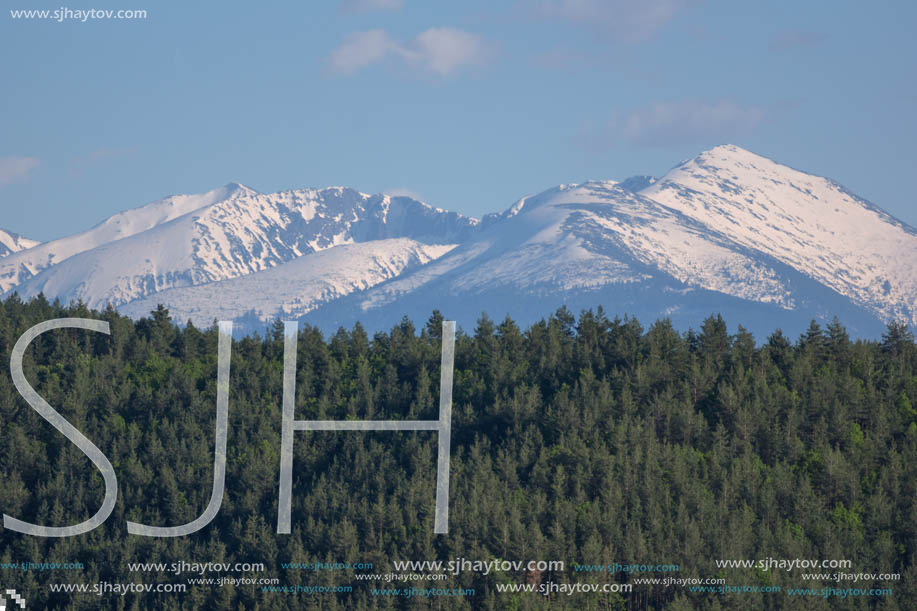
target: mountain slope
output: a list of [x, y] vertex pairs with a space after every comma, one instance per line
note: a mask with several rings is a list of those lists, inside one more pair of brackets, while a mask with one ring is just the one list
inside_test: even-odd
[[[434, 208], [410, 198], [364, 194], [348, 188], [336, 187], [319, 190], [310, 189], [263, 194], [238, 186], [225, 198], [209, 198], [206, 204], [167, 218], [157, 217], [158, 222], [146, 229], [73, 255], [18, 284], [15, 289], [27, 297], [41, 293], [67, 301], [80, 299], [92, 307], [117, 306], [173, 288], [202, 285], [256, 273], [320, 250], [343, 244], [390, 238], [405, 237], [428, 243], [454, 243], [466, 237], [476, 224], [476, 220]], [[56, 253], [56, 245], [50, 242], [45, 249]]]
[[773, 257], [874, 311], [884, 319], [898, 318], [917, 325], [917, 231], [853, 194], [832, 180], [801, 172], [731, 145], [717, 147], [677, 166], [654, 184], [642, 190], [641, 194], [682, 213], [710, 228], [727, 234], [737, 243]]
[[41, 272], [75, 255], [114, 241], [137, 234], [216, 202], [246, 195], [253, 192], [242, 185], [231, 184], [203, 194], [171, 196], [144, 206], [116, 214], [89, 230], [42, 244], [23, 252], [17, 253], [0, 260], [0, 292], [6, 292]]
[[604, 304], [606, 311], [631, 314], [648, 321], [667, 315], [681, 323], [692, 324], [714, 311], [753, 312], [766, 323], [755, 330], [762, 331], [776, 321], [794, 329], [814, 318], [828, 319], [835, 314], [848, 314], [863, 330], [875, 331], [875, 319], [779, 260], [734, 242], [728, 234], [712, 229], [671, 208], [607, 181], [561, 186], [521, 200], [500, 215], [492, 215], [475, 236], [446, 255], [417, 270], [341, 300], [306, 317], [306, 321], [328, 328], [361, 320], [368, 324], [396, 321], [405, 313], [420, 317], [435, 309], [470, 326], [484, 309], [497, 318], [506, 314], [523, 323], [533, 322], [555, 307], [566, 305], [575, 310]]
[[257, 331], [274, 318], [292, 319], [301, 317], [318, 307], [356, 291], [364, 290], [435, 259], [452, 249], [455, 245], [430, 245], [406, 238], [396, 238], [371, 241], [357, 244], [344, 244], [302, 256], [276, 267], [248, 275], [203, 285], [169, 289], [133, 301], [121, 307], [121, 312], [136, 318], [147, 315], [160, 303], [167, 304], [173, 319], [183, 323], [189, 320], [199, 326], [207, 326], [215, 320], [238, 319], [248, 314]]
[[20, 251], [31, 248], [40, 244], [40, 242], [26, 238], [0, 228], [0, 258], [2, 258]]
[[430, 266], [367, 296], [366, 307], [417, 287], [419, 279], [449, 274], [451, 294], [480, 291], [498, 285], [513, 287], [522, 292], [538, 292], [596, 288], [608, 284], [638, 282], [661, 272], [683, 281], [690, 280], [698, 286], [744, 298], [790, 306], [788, 294], [773, 270], [740, 251], [728, 239], [653, 201], [622, 189], [612, 182], [591, 182], [581, 185], [563, 185], [517, 203], [504, 214], [501, 220], [446, 257]]

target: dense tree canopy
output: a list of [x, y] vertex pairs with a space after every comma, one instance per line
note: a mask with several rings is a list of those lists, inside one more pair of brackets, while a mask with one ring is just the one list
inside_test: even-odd
[[[226, 495], [213, 523], [192, 536], [164, 539], [127, 535], [126, 520], [164, 526], [188, 523], [206, 508], [211, 491], [218, 332], [173, 324], [165, 308], [136, 323], [118, 314], [13, 297], [0, 302], [0, 354], [6, 363], [19, 335], [38, 322], [63, 317], [95, 317], [110, 322], [111, 335], [61, 329], [40, 335], [26, 353], [25, 374], [38, 393], [100, 448], [113, 463], [119, 482], [118, 504], [108, 521], [93, 532], [69, 539], [38, 538], [0, 530], [0, 562], [82, 562], [84, 570], [0, 571], [1, 585], [26, 591], [34, 608], [180, 608], [281, 609], [296, 606], [330, 609], [419, 608], [910, 609], [917, 598], [917, 347], [907, 326], [893, 324], [879, 341], [851, 341], [838, 321], [824, 328], [815, 323], [795, 342], [778, 331], [758, 341], [740, 327], [732, 336], [721, 316], [708, 317], [696, 332], [680, 333], [665, 319], [645, 328], [633, 318], [611, 319], [600, 310], [575, 316], [564, 309], [523, 331], [510, 318], [497, 323], [482, 315], [475, 329], [456, 337], [449, 535], [433, 535], [436, 435], [431, 432], [297, 432], [294, 440], [293, 534], [276, 535], [284, 331], [278, 322], [266, 335], [235, 340], [232, 351]], [[852, 572], [900, 573], [900, 581], [864, 585], [893, 588], [894, 596], [792, 599], [778, 594], [696, 594], [679, 587], [637, 586], [631, 594], [556, 596], [496, 593], [496, 581], [525, 582], [526, 574], [478, 575], [465, 572], [445, 583], [475, 590], [475, 596], [414, 599], [375, 596], [353, 572], [282, 569], [284, 562], [373, 562], [376, 573], [390, 572], [392, 560], [458, 559], [565, 560], [564, 573], [537, 576], [555, 581], [632, 581], [634, 575], [575, 573], [568, 567], [579, 564], [679, 564], [679, 577], [725, 577], [729, 585], [805, 586], [799, 572], [717, 569], [715, 559], [807, 558], [852, 560]], [[408, 320], [370, 338], [360, 325], [325, 338], [316, 328], [300, 328], [297, 365], [297, 419], [437, 419], [441, 316], [437, 311], [420, 330]], [[20, 398], [7, 371], [0, 378], [0, 507], [6, 515], [42, 524], [65, 525], [88, 519], [100, 505], [105, 485], [90, 461]], [[285, 585], [353, 585], [351, 594], [268, 594], [253, 586], [191, 587], [187, 595], [76, 596], [50, 592], [47, 583], [186, 581], [186, 575], [128, 572], [128, 562], [262, 562]]]

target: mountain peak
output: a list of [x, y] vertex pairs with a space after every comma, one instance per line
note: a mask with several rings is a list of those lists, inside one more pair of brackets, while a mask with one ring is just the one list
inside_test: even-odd
[[641, 194], [677, 211], [722, 234], [742, 246], [765, 254], [824, 284], [859, 305], [871, 308], [886, 319], [901, 318], [917, 322], [917, 277], [914, 263], [917, 259], [917, 243], [913, 230], [877, 207], [854, 195], [832, 180], [792, 168], [733, 145], [721, 145], [679, 164]]
[[712, 147], [712, 148], [702, 152], [701, 154], [709, 152], [748, 153], [751, 152], [746, 149], [730, 143], [725, 143]]
[[744, 156], [748, 155], [759, 156], [748, 150], [733, 144], [726, 143], [724, 144], [718, 145], [700, 153], [700, 156], [707, 155], [736, 156]]
[[21, 236], [12, 232], [0, 229], [0, 257], [24, 250], [40, 244], [38, 241], [32, 240]]
[[682, 167], [690, 164], [705, 166], [737, 166], [746, 165], [761, 167], [768, 165], [785, 167], [769, 158], [732, 144], [722, 144], [702, 152], [695, 157], [684, 161], [676, 167]]
[[232, 181], [221, 187], [226, 191], [227, 195], [231, 195], [240, 192], [252, 194], [260, 194], [257, 190], [251, 188], [239, 182]]

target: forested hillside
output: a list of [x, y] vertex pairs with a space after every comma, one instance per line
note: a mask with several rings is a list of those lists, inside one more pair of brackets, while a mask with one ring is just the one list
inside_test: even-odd
[[[225, 498], [213, 523], [194, 535], [172, 538], [128, 536], [125, 521], [167, 526], [183, 524], [200, 515], [210, 499], [213, 465], [218, 331], [176, 326], [163, 308], [136, 323], [112, 310], [98, 312], [13, 296], [0, 303], [0, 510], [11, 517], [41, 524], [67, 526], [94, 515], [104, 496], [103, 478], [83, 454], [28, 406], [13, 386], [8, 367], [11, 349], [26, 328], [62, 316], [108, 320], [111, 335], [78, 330], [50, 330], [26, 351], [25, 374], [36, 391], [105, 453], [118, 474], [119, 500], [107, 522], [88, 534], [55, 540], [0, 530], [0, 562], [81, 562], [83, 570], [0, 571], [0, 586], [26, 592], [30, 608], [205, 609], [416, 609], [914, 609], [917, 592], [917, 347], [907, 326], [892, 324], [877, 341], [850, 341], [842, 325], [812, 326], [802, 337], [729, 335], [725, 320], [713, 314], [695, 332], [679, 333], [665, 320], [648, 325], [599, 312], [558, 312], [527, 329], [485, 318], [456, 337], [449, 534], [433, 535], [437, 441], [433, 432], [296, 432], [291, 536], [276, 534], [284, 337], [279, 322], [268, 337], [247, 337], [232, 344]], [[311, 327], [298, 334], [297, 419], [437, 419], [438, 413], [441, 315], [434, 313], [422, 329], [408, 321], [370, 338], [359, 325], [326, 338]], [[856, 585], [892, 588], [893, 596], [791, 597], [781, 593], [692, 593], [683, 587], [638, 585], [628, 594], [555, 596], [496, 593], [497, 583], [634, 582], [631, 574], [574, 572], [573, 564], [678, 564], [677, 577], [723, 577], [730, 586], [854, 587], [802, 580], [801, 571], [716, 568], [716, 559], [850, 559], [853, 573], [899, 573], [901, 580]], [[256, 586], [194, 586], [184, 595], [150, 594], [104, 595], [51, 593], [47, 583], [186, 582], [189, 575], [129, 571], [128, 562], [264, 562], [262, 577], [277, 576], [281, 585], [346, 585], [351, 593], [268, 594]], [[387, 584], [356, 579], [355, 573], [390, 573], [395, 560], [452, 560], [565, 560], [566, 571], [547, 574], [465, 572], [444, 582], [408, 586], [474, 588], [474, 596], [390, 597], [370, 593]], [[374, 563], [373, 571], [284, 569], [281, 564], [309, 562]]]

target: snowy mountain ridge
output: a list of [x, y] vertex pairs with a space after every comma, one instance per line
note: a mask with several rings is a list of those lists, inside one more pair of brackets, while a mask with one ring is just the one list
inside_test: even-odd
[[521, 198], [505, 210], [477, 220], [406, 197], [364, 193], [345, 187], [291, 190], [266, 195], [236, 183], [199, 195], [177, 195], [113, 216], [87, 231], [0, 257], [0, 291], [81, 301], [98, 309], [110, 303], [132, 316], [142, 316], [161, 302], [171, 308], [177, 319], [207, 326], [216, 318], [268, 322], [274, 318], [300, 318], [328, 329], [362, 320], [384, 328], [407, 314], [426, 317], [435, 308], [468, 325], [483, 311], [528, 322], [563, 304], [575, 309], [603, 304], [606, 310], [650, 320], [667, 315], [684, 327], [715, 310], [755, 316], [761, 328], [795, 328], [813, 318], [824, 321], [841, 314], [865, 334], [895, 318], [917, 326], [917, 231], [831, 180], [798, 171], [732, 145], [722, 145], [683, 162], [658, 179], [647, 175], [564, 184]]
[[210, 284], [168, 289], [133, 301], [121, 307], [123, 313], [136, 318], [147, 315], [161, 303], [168, 303], [171, 315], [177, 322], [191, 320], [203, 327], [215, 320], [226, 320], [249, 314], [262, 321], [268, 321], [278, 315], [286, 319], [301, 318], [319, 306], [354, 292], [364, 290], [432, 261], [452, 249], [455, 245], [429, 245], [405, 237], [370, 241], [360, 244], [350, 243], [308, 254], [281, 265], [255, 273]]
[[0, 261], [0, 291], [7, 291], [19, 285], [42, 271], [75, 255], [117, 240], [137, 234], [216, 202], [229, 199], [248, 190], [240, 185], [231, 184], [203, 194], [171, 196], [134, 209], [115, 214], [89, 230], [48, 242]]
[[0, 258], [4, 257], [11, 254], [37, 246], [40, 242], [29, 239], [8, 231], [0, 229]]
[[201, 285], [257, 273], [308, 254], [345, 244], [403, 237], [427, 243], [454, 243], [464, 238], [477, 225], [477, 220], [434, 208], [411, 198], [367, 194], [343, 187], [295, 190], [265, 194], [234, 184], [200, 196], [175, 196], [112, 217], [88, 232], [47, 243], [41, 247], [0, 260], [0, 278], [6, 279], [5, 291], [13, 287], [26, 298], [42, 293], [65, 300], [81, 300], [92, 307], [119, 306], [168, 289]]
[[593, 181], [581, 184], [563, 185], [526, 199], [524, 207], [517, 204], [472, 239], [421, 270], [366, 292], [360, 307], [364, 311], [394, 302], [423, 286], [436, 284], [435, 293], [453, 296], [479, 294], [500, 286], [516, 293], [557, 293], [639, 283], [664, 275], [700, 288], [792, 309], [793, 297], [775, 270], [732, 242], [727, 236], [710, 231], [701, 224], [650, 199], [623, 189], [612, 181]]

